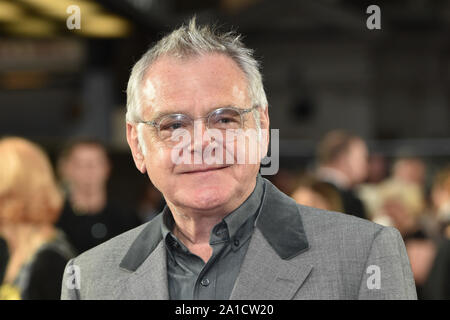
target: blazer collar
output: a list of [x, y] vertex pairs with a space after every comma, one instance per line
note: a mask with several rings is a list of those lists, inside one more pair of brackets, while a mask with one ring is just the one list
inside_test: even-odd
[[263, 198], [263, 205], [256, 221], [256, 226], [261, 232], [270, 245], [283, 260], [288, 260], [296, 256], [309, 248], [309, 245], [303, 225], [302, 219], [299, 211], [299, 207], [295, 201], [280, 191], [268, 180], [265, 179], [265, 190]]
[[132, 272], [136, 271], [139, 267], [155, 249], [162, 240], [161, 226], [162, 220], [162, 214], [160, 213], [147, 224], [134, 241], [119, 265], [122, 268]]
[[[296, 256], [309, 248], [309, 246], [298, 207], [294, 200], [277, 189], [272, 183], [258, 175], [257, 179], [264, 184], [264, 189], [262, 197], [262, 205], [255, 224], [270, 245], [282, 259], [288, 260]], [[161, 227], [163, 214], [161, 213], [149, 222], [140, 233], [135, 240], [120, 263], [120, 267], [132, 272], [136, 271], [139, 267], [156, 248], [163, 238]]]
[[250, 300], [265, 300], [280, 299], [285, 300], [292, 299], [305, 282], [313, 269], [314, 261], [309, 253], [299, 254], [308, 250], [309, 244], [304, 229], [299, 207], [294, 200], [285, 195], [269, 182], [265, 180], [266, 190], [263, 200], [262, 207], [256, 222], [256, 227], [230, 297], [233, 300], [245, 299]]

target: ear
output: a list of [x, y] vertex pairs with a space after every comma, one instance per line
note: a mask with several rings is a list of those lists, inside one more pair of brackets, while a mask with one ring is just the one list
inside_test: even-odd
[[262, 135], [263, 140], [265, 141], [261, 141], [261, 146], [263, 149], [262, 155], [263, 157], [267, 155], [270, 137], [270, 133], [269, 131], [270, 125], [270, 121], [268, 111], [268, 106], [266, 105], [265, 109], [261, 108], [260, 109], [260, 120], [261, 130], [267, 133]]
[[126, 134], [127, 138], [127, 141], [130, 147], [135, 164], [137, 168], [140, 172], [144, 174], [146, 172], [145, 159], [140, 144], [139, 145], [137, 126], [133, 124], [128, 123], [126, 124], [127, 128]]
[[261, 128], [261, 129], [265, 129], [268, 130], [269, 128], [270, 123], [268, 111], [268, 106], [266, 106], [265, 109], [261, 108], [260, 116]]

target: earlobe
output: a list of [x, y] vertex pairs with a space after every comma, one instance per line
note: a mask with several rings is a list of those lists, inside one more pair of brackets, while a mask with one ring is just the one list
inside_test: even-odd
[[268, 111], [268, 106], [266, 106], [263, 110], [262, 116], [261, 118], [263, 123], [261, 124], [262, 126], [262, 128], [269, 130], [269, 125], [270, 123]]
[[137, 147], [138, 149], [136, 156], [137, 160], [136, 161], [136, 165], [139, 171], [144, 174], [146, 173], [145, 158], [140, 144], [138, 139], [137, 143]]
[[268, 111], [268, 107], [267, 105], [263, 111], [261, 119], [261, 128], [267, 131], [267, 142], [266, 140], [267, 145], [269, 144], [270, 136], [270, 121]]
[[126, 133], [127, 137], [127, 141], [129, 145], [136, 166], [139, 171], [144, 174], [146, 172], [145, 159], [143, 154], [142, 149], [139, 143], [137, 128], [134, 124], [127, 123], [127, 131]]
[[262, 111], [260, 114], [260, 122], [261, 128], [263, 132], [263, 138], [261, 142], [261, 159], [267, 156], [268, 149], [269, 147], [270, 136], [269, 121], [270, 123], [268, 112], [268, 106], [266, 106]]

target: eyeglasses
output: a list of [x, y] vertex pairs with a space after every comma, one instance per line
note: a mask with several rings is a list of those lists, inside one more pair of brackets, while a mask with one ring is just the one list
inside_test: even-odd
[[194, 121], [200, 119], [206, 119], [206, 127], [209, 129], [217, 129], [223, 132], [230, 130], [234, 130], [243, 129], [244, 125], [244, 115], [259, 107], [257, 105], [247, 109], [242, 109], [234, 107], [224, 107], [213, 110], [208, 115], [194, 119], [187, 115], [181, 113], [164, 115], [160, 118], [153, 121], [138, 121], [138, 123], [143, 123], [154, 127], [157, 129], [159, 138], [164, 142], [168, 143], [174, 140], [173, 138], [176, 133], [176, 129], [179, 132], [183, 131], [177, 129], [184, 129], [191, 133], [194, 126]]

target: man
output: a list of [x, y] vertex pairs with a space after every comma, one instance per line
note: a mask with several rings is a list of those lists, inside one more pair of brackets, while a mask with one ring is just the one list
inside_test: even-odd
[[367, 218], [365, 208], [363, 202], [358, 198], [353, 189], [360, 183], [364, 181], [368, 172], [368, 151], [365, 142], [359, 137], [342, 130], [335, 130], [326, 134], [324, 138], [319, 142], [317, 153], [318, 165], [317, 176], [320, 180], [328, 183], [335, 188], [340, 195], [342, 201], [344, 212], [362, 218]]
[[[163, 212], [148, 223], [121, 235], [77, 257], [68, 264], [62, 299], [348, 299], [385, 298], [416, 299], [416, 294], [409, 263], [398, 231], [345, 215], [300, 206], [258, 174], [260, 161], [250, 162], [253, 151], [250, 144], [256, 138], [261, 156], [267, 151], [268, 138], [260, 133], [269, 128], [267, 103], [257, 63], [236, 35], [218, 34], [205, 27], [197, 27], [194, 19], [187, 26], [183, 26], [162, 39], [139, 60], [133, 69], [128, 86], [127, 136], [136, 166], [143, 173], [147, 173], [151, 181], [164, 195], [167, 205]], [[194, 135], [195, 139], [183, 145], [177, 128]], [[225, 155], [235, 156], [224, 164], [209, 161]], [[257, 136], [247, 135], [242, 142], [239, 128], [257, 132]], [[202, 162], [178, 161], [177, 155], [189, 160], [201, 157]], [[239, 133], [222, 139], [216, 132]], [[219, 146], [212, 153], [210, 145]], [[243, 151], [245, 161], [238, 161]]]

